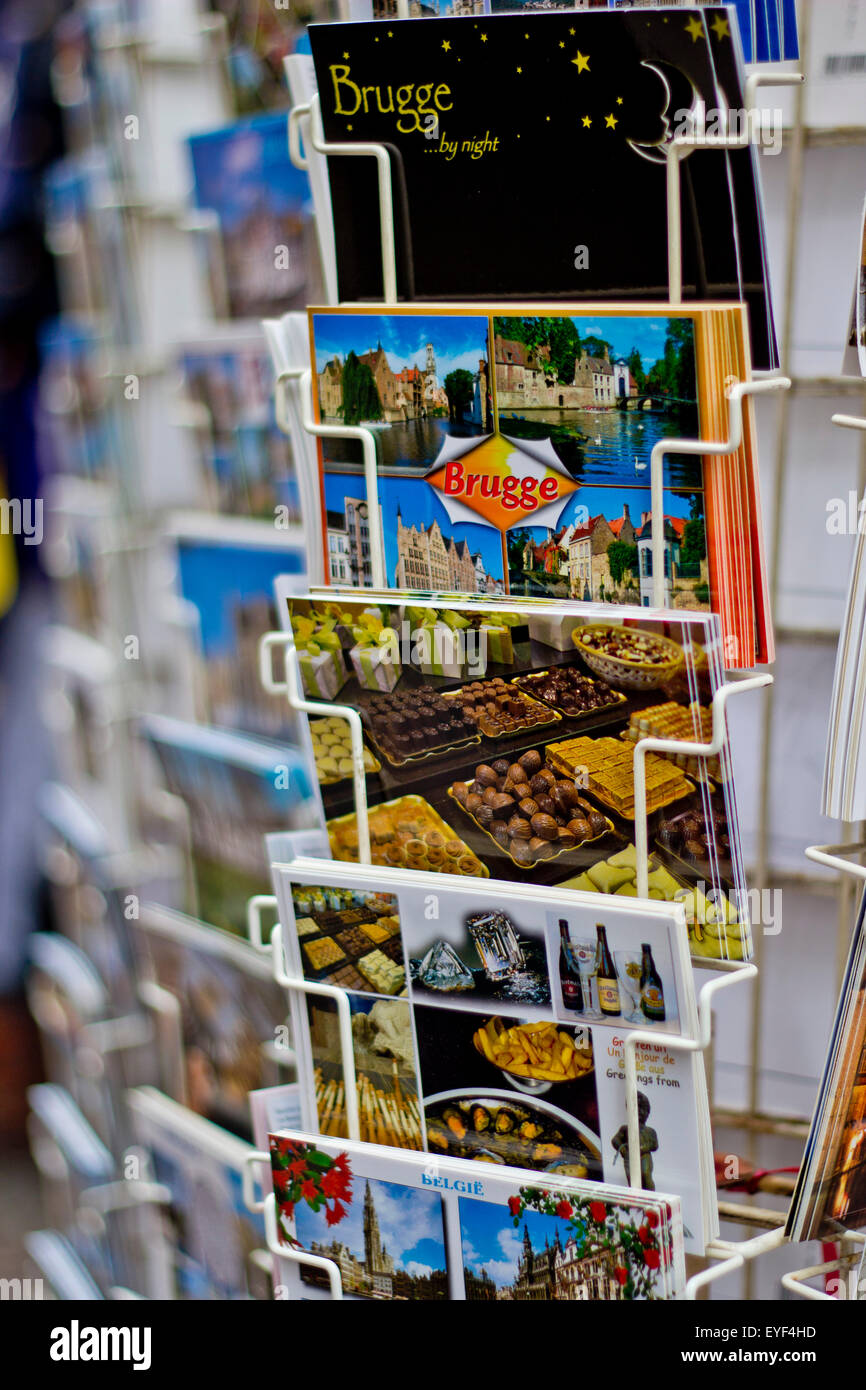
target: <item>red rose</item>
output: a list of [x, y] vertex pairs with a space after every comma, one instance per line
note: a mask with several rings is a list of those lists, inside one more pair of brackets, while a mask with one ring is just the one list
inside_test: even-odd
[[508, 1199], [508, 1207], [512, 1216], [519, 1216], [522, 1208], [522, 1203], [520, 1197], [516, 1196], [513, 1196]]
[[657, 1228], [659, 1223], [659, 1217], [656, 1211], [651, 1210], [647, 1213], [646, 1218], [647, 1223], [653, 1230]]
[[643, 1253], [644, 1261], [647, 1267], [654, 1270], [659, 1268], [660, 1262], [660, 1255], [658, 1249], [652, 1248], [647, 1248]]
[[652, 1236], [649, 1228], [646, 1224], [642, 1224], [638, 1229], [637, 1234], [641, 1244], [645, 1246], [649, 1244], [652, 1239]]
[[628, 1279], [628, 1272], [626, 1268], [622, 1267], [616, 1267], [614, 1271], [614, 1275], [619, 1285], [624, 1286]]
[[592, 1218], [595, 1222], [600, 1224], [604, 1222], [607, 1216], [607, 1209], [606, 1204], [600, 1201], [592, 1201], [589, 1206], [589, 1211]]
[[563, 1219], [567, 1219], [571, 1217], [573, 1213], [573, 1206], [566, 1200], [562, 1200], [557, 1205], [555, 1209], [556, 1215]]
[[346, 1214], [346, 1210], [338, 1200], [334, 1200], [332, 1207], [326, 1207], [326, 1223], [329, 1227], [339, 1223]]

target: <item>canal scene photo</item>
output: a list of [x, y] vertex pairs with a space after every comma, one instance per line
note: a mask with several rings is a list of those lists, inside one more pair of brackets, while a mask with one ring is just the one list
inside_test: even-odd
[[[489, 317], [441, 312], [373, 314], [343, 310], [311, 313], [319, 418], [329, 425], [364, 426], [375, 437], [386, 574], [391, 586], [559, 597], [649, 606], [653, 595], [650, 463], [657, 442], [696, 437], [700, 427], [693, 319], [689, 316], [594, 309], [581, 315], [500, 313]], [[673, 452], [664, 457], [664, 597], [669, 607], [711, 607], [704, 512], [703, 460]], [[321, 448], [329, 568], [332, 583], [371, 582], [366, 491], [359, 441], [329, 438]]]

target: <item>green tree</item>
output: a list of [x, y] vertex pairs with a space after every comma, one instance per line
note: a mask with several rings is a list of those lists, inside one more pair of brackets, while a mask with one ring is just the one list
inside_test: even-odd
[[474, 379], [472, 374], [468, 369], [459, 368], [447, 373], [444, 382], [444, 387], [449, 403], [449, 418], [458, 423], [472, 404], [474, 396]]
[[617, 587], [621, 584], [626, 570], [637, 574], [638, 560], [638, 549], [636, 545], [621, 541], [613, 541], [606, 551], [608, 564], [613, 582]]
[[605, 340], [595, 335], [590, 335], [584, 338], [582, 345], [583, 354], [590, 357], [596, 357], [600, 358], [604, 356], [605, 350], [611, 353], [611, 344]]
[[558, 382], [571, 385], [574, 381], [575, 360], [582, 355], [581, 340], [573, 320], [567, 317], [558, 317], [548, 320], [547, 333], [547, 342], [550, 349], [550, 361]]
[[698, 563], [706, 558], [706, 535], [703, 519], [691, 519], [685, 523], [681, 548], [682, 557], [685, 562], [692, 563]]
[[630, 372], [640, 392], [644, 391], [647, 378], [643, 366], [641, 354], [636, 347], [632, 347], [627, 359]]
[[514, 574], [523, 571], [523, 552], [529, 533], [526, 529], [510, 530], [507, 534], [507, 550], [509, 571]]
[[690, 319], [670, 319], [668, 323], [663, 355], [653, 365], [647, 379], [647, 384], [654, 394], [668, 395], [682, 401], [695, 401], [695, 358], [693, 325]]
[[350, 351], [344, 364], [342, 380], [343, 414], [344, 423], [355, 426], [363, 421], [376, 421], [382, 419], [382, 407], [374, 376], [369, 366], [359, 360], [354, 351]]

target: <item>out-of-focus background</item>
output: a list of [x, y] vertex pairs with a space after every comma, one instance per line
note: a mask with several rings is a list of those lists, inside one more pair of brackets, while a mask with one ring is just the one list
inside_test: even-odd
[[[316, 272], [290, 287], [264, 270], [260, 248], [313, 242], [304, 192], [286, 151], [283, 58], [293, 52], [313, 11], [254, 0], [139, 0], [3, 0], [0, 4], [0, 504], [0, 938], [0, 1278], [50, 1269], [69, 1297], [136, 1281], [124, 1208], [80, 1211], [80, 1192], [117, 1180], [125, 1155], [140, 1153], [120, 1098], [129, 1081], [148, 1082], [155, 1024], [177, 1026], [153, 989], [144, 1009], [123, 925], [149, 896], [173, 908], [206, 901], [215, 924], [242, 932], [245, 897], [269, 891], [267, 863], [248, 843], [305, 821], [306, 775], [291, 725], [258, 686], [256, 640], [274, 621], [269, 598], [274, 574], [303, 571], [304, 549], [290, 449], [273, 418], [273, 363], [258, 321], [316, 300]], [[832, 414], [866, 415], [864, 381], [843, 373], [866, 187], [866, 2], [816, 0], [799, 5], [803, 88], [762, 90], [775, 139], [761, 153], [767, 235], [782, 356], [792, 390], [756, 401], [766, 533], [778, 646], [773, 689], [732, 703], [729, 716], [748, 882], [763, 892], [757, 984], [729, 992], [716, 1012], [712, 1070], [715, 1149], [759, 1170], [796, 1169], [803, 1150], [856, 907], [852, 888], [805, 859], [804, 848], [854, 835], [818, 813], [835, 656], [855, 537], [827, 527], [834, 498], [856, 507], [866, 484], [866, 435], [832, 427]], [[191, 724], [282, 748], [295, 778], [284, 804], [269, 803], [256, 779], [256, 751], [189, 734]], [[792, 1256], [783, 1249], [714, 1286], [712, 1297], [775, 1297]], [[789, 1173], [741, 1199], [783, 1211], [792, 1180]], [[228, 1296], [212, 1268], [204, 1296]], [[286, 507], [286, 531], [261, 520]]]

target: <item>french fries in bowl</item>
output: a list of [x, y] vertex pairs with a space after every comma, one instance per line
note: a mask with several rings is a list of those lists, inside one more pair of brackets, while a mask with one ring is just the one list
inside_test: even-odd
[[[530, 1023], [506, 1027], [501, 1018], [493, 1017], [474, 1033], [473, 1042], [477, 1051], [510, 1078], [523, 1078], [526, 1090], [547, 1089], [553, 1083], [577, 1080], [593, 1070], [592, 1046], [583, 1046], [573, 1035], [551, 1022]], [[518, 1089], [524, 1089], [515, 1079]]]

